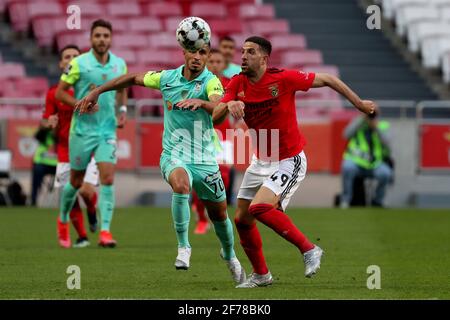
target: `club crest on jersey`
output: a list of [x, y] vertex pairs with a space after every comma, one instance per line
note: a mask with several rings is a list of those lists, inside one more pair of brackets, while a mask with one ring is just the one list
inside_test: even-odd
[[200, 93], [201, 92], [202, 84], [201, 82], [197, 82], [194, 88], [194, 92], [196, 93]]
[[271, 93], [272, 97], [277, 97], [279, 93], [278, 85], [274, 85], [270, 87], [269, 88], [269, 89]]
[[245, 94], [244, 91], [239, 92], [237, 95], [239, 98], [245, 98]]
[[105, 81], [107, 80], [107, 74], [102, 74], [102, 80]]
[[117, 73], [118, 69], [117, 65], [114, 65], [113, 69], [112, 70], [113, 73]]

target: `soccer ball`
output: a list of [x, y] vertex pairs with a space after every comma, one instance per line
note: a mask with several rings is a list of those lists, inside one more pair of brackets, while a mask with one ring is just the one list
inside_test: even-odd
[[189, 51], [196, 51], [203, 47], [206, 44], [210, 43], [211, 32], [210, 28], [207, 22], [202, 19], [198, 17], [188, 17], [181, 21], [176, 31], [177, 40], [181, 46], [183, 48]]

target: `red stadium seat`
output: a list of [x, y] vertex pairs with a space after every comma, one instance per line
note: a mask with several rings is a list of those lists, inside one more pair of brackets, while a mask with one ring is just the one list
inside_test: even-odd
[[137, 63], [137, 59], [136, 54], [133, 50], [119, 47], [120, 48], [115, 48], [111, 49], [111, 52], [117, 56], [123, 59], [124, 59], [127, 64], [128, 65], [132, 65]]
[[107, 11], [107, 13], [111, 16], [129, 17], [136, 16], [140, 16], [141, 14], [141, 10], [139, 5], [135, 2], [132, 2], [128, 1], [126, 2], [114, 2], [108, 3], [106, 7]]
[[179, 24], [183, 19], [184, 18], [180, 16], [177, 16], [173, 17], [169, 17], [165, 19], [164, 24], [164, 28], [167, 32], [171, 32], [174, 34]]
[[90, 35], [88, 31], [65, 31], [57, 34], [56, 40], [57, 42], [57, 46], [58, 50], [60, 50], [65, 46], [71, 44], [73, 44], [79, 47], [83, 52], [89, 50], [90, 48], [90, 44], [89, 37]]
[[219, 36], [224, 35], [228, 35], [232, 33], [240, 33], [243, 31], [243, 27], [242, 23], [240, 19], [235, 19], [232, 18], [228, 19], [214, 19], [208, 20], [208, 24], [210, 25], [211, 30], [213, 34], [218, 34]]
[[60, 16], [66, 13], [65, 12], [60, 4], [56, 2], [42, 1], [38, 1], [36, 2], [29, 2], [28, 5], [28, 17], [31, 18], [39, 16]]
[[145, 33], [158, 32], [162, 30], [163, 28], [161, 20], [155, 17], [133, 17], [135, 18], [130, 18], [128, 22], [130, 30], [130, 31], [145, 32]]
[[[114, 35], [116, 33], [124, 33], [129, 32], [129, 26], [128, 19], [123, 17], [113, 16], [108, 16], [110, 17], [103, 18], [111, 23]], [[90, 21], [84, 26], [82, 26], [88, 28], [84, 30], [90, 30], [90, 26], [94, 19]]]
[[225, 5], [221, 3], [213, 2], [209, 2], [201, 3], [193, 2], [191, 6], [191, 13], [189, 13], [193, 16], [200, 17], [204, 19], [215, 18], [225, 18], [227, 15], [227, 9]]
[[306, 50], [302, 51], [289, 51], [282, 54], [282, 63], [287, 67], [299, 68], [308, 65], [319, 65], [323, 64], [323, 60], [321, 51], [315, 50]]
[[0, 66], [0, 78], [16, 78], [25, 77], [26, 75], [25, 68], [22, 64], [16, 63], [5, 63], [1, 65]]
[[129, 33], [125, 33], [127, 34], [115, 34], [113, 37], [113, 43], [114, 47], [119, 48], [148, 48], [149, 45], [148, 36], [147, 36], [143, 34]]
[[152, 16], [163, 17], [163, 18], [168, 17], [176, 17], [183, 16], [183, 12], [182, 7], [179, 3], [173, 2], [158, 2], [154, 3], [150, 3], [147, 8], [147, 13]]
[[140, 86], [132, 86], [131, 89], [131, 93], [133, 98], [136, 99], [161, 99], [162, 97], [160, 91]]
[[99, 18], [106, 15], [106, 8], [99, 3], [97, 3], [94, 1], [88, 1], [78, 2], [78, 1], [74, 3], [79, 6], [83, 19], [86, 17], [97, 17]]
[[[13, 91], [15, 88], [14, 82], [9, 79], [4, 78], [0, 78], [0, 97], [2, 97], [6, 96], [7, 93]], [[0, 65], [1, 67], [1, 63]]]
[[270, 40], [272, 44], [273, 50], [281, 51], [293, 49], [294, 50], [296, 49], [301, 50], [307, 48], [306, 39], [303, 35], [297, 34], [277, 34], [279, 35], [275, 35], [271, 36], [269, 40]]
[[12, 28], [17, 32], [23, 32], [27, 31], [29, 22], [28, 8], [26, 2], [11, 2], [8, 6], [9, 15], [11, 20]]
[[248, 28], [248, 32], [256, 34], [261, 34], [267, 36], [277, 34], [286, 34], [290, 32], [289, 24], [286, 20], [280, 19], [274, 20], [261, 20], [251, 21], [246, 24]]
[[180, 48], [175, 36], [175, 30], [172, 32], [163, 32], [152, 34], [148, 37], [150, 46], [152, 48], [161, 48], [176, 49]]
[[68, 20], [64, 17], [37, 17], [32, 20], [32, 26], [34, 34], [40, 47], [51, 47], [55, 38], [55, 35], [59, 32], [67, 30], [66, 21]]
[[172, 62], [171, 51], [169, 50], [155, 50], [152, 48], [149, 48], [145, 49], [141, 49], [136, 52], [137, 56], [137, 59], [140, 64], [148, 64], [166, 66], [170, 65]]
[[24, 78], [19, 78], [15, 80], [15, 89], [19, 92], [24, 96], [36, 97], [40, 97], [45, 96], [47, 91], [49, 87], [48, 80], [44, 77], [38, 77], [32, 78], [26, 77]]
[[273, 19], [275, 16], [275, 12], [273, 6], [269, 4], [264, 5], [246, 4], [242, 4], [239, 8], [239, 15], [241, 19], [251, 20], [252, 19], [262, 19], [260, 18]]

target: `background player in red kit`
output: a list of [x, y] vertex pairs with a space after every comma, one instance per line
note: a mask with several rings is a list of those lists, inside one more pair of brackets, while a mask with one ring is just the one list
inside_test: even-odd
[[[346, 85], [336, 77], [320, 73], [307, 73], [296, 70], [286, 70], [267, 67], [272, 47], [269, 41], [260, 37], [251, 37], [246, 40], [242, 49], [242, 73], [233, 77], [227, 87], [225, 95], [221, 102], [214, 110], [213, 121], [219, 121], [230, 113], [237, 119], [243, 118], [249, 128], [259, 132], [264, 129], [269, 130], [267, 140], [259, 139], [256, 144], [255, 154], [251, 164], [246, 171], [238, 196], [238, 205], [235, 220], [241, 243], [253, 267], [253, 274], [237, 288], [249, 288], [270, 285], [273, 279], [264, 259], [262, 248], [262, 241], [256, 225], [256, 220], [266, 225], [297, 247], [303, 255], [305, 266], [305, 277], [312, 277], [319, 269], [323, 250], [311, 243], [284, 212], [291, 197], [305, 177], [307, 166], [303, 148], [306, 142], [298, 127], [295, 103], [295, 92], [299, 90], [306, 91], [311, 88], [328, 86], [343, 95], [359, 110], [368, 114], [375, 112], [375, 102], [362, 100]], [[271, 145], [270, 130], [276, 130], [280, 137], [275, 145]]]
[[[55, 94], [57, 86], [55, 85], [49, 89], [46, 98], [45, 110], [43, 116], [43, 122], [45, 126], [56, 129], [58, 162], [55, 179], [55, 188], [62, 188], [69, 180], [70, 173], [69, 154], [69, 133], [73, 112], [73, 108], [62, 103], [55, 98]], [[94, 187], [98, 184], [98, 173], [95, 161], [89, 165], [84, 183], [80, 191], [80, 194], [84, 201], [87, 207], [88, 217], [91, 232], [95, 232], [97, 223], [96, 212], [96, 203], [97, 195]], [[89, 245], [86, 231], [84, 225], [82, 211], [77, 198], [70, 213], [70, 218], [78, 234], [78, 238], [74, 247], [84, 247]], [[73, 58], [77, 57], [81, 53], [79, 48], [74, 45], [69, 45], [60, 50], [60, 57], [59, 68], [63, 71]], [[59, 236], [59, 242], [62, 247], [70, 247], [70, 242], [62, 240]], [[73, 90], [68, 92], [73, 96]]]
[[[232, 178], [231, 174], [233, 169], [232, 165], [233, 163], [233, 142], [226, 140], [226, 130], [232, 128], [232, 125], [228, 116], [222, 123], [214, 126], [217, 131], [220, 132], [219, 136], [221, 144], [222, 150], [218, 155], [217, 158], [224, 186], [227, 192], [227, 203], [231, 196], [231, 190], [232, 184], [231, 182]], [[225, 89], [230, 80], [223, 75], [223, 71], [226, 69], [225, 58], [220, 50], [212, 48], [210, 51], [207, 63], [208, 70], [218, 77]], [[208, 220], [205, 207], [202, 201], [198, 197], [194, 190], [192, 193], [192, 209], [197, 215], [198, 220], [194, 232], [196, 234], [205, 234], [208, 230], [210, 226]]]

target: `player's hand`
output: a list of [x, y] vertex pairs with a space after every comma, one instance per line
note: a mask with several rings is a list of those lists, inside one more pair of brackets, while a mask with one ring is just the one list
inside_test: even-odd
[[124, 112], [123, 112], [119, 114], [117, 128], [124, 128], [125, 125], [127, 121], [127, 114]]
[[378, 108], [377, 104], [373, 101], [369, 100], [362, 100], [360, 104], [357, 107], [360, 111], [368, 115], [373, 114], [377, 112]]
[[230, 113], [234, 118], [238, 120], [244, 117], [245, 116], [244, 107], [245, 109], [245, 104], [241, 101], [231, 101], [227, 103], [227, 106]]
[[48, 124], [51, 129], [55, 129], [57, 127], [58, 123], [58, 121], [59, 119], [57, 114], [53, 114], [55, 115], [50, 115], [48, 119]]
[[177, 103], [177, 106], [182, 109], [191, 109], [191, 111], [194, 111], [198, 109], [203, 107], [204, 103], [204, 101], [200, 99], [188, 99]]
[[77, 102], [75, 106], [75, 111], [79, 111], [79, 114], [90, 113], [94, 113], [98, 111], [99, 109], [97, 102], [99, 94], [96, 90], [93, 90], [85, 97]]

